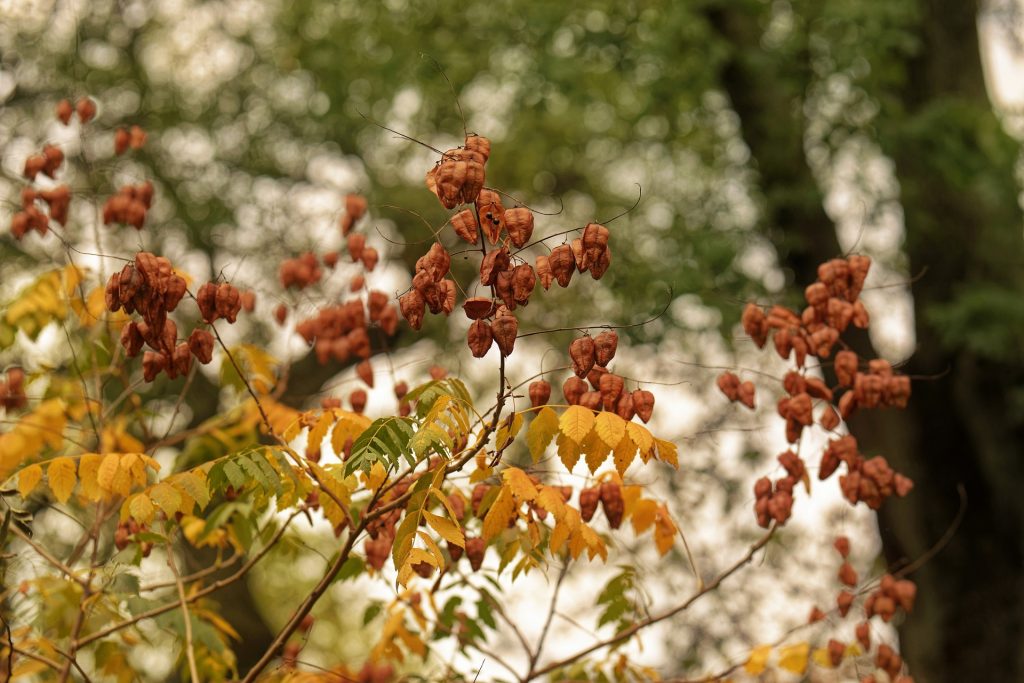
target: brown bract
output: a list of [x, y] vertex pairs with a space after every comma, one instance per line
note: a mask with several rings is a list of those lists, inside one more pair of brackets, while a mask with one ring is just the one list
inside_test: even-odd
[[517, 248], [521, 248], [528, 243], [533, 233], [534, 227], [534, 217], [531, 211], [524, 207], [517, 207], [504, 211], [505, 228], [508, 233], [511, 243]]

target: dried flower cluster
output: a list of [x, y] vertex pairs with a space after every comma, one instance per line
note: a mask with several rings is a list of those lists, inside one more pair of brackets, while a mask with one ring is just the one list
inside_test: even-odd
[[297, 257], [284, 260], [279, 266], [279, 279], [282, 286], [286, 289], [293, 287], [300, 290], [304, 289], [319, 282], [322, 277], [322, 271], [319, 265], [316, 255], [311, 252], [306, 252]]

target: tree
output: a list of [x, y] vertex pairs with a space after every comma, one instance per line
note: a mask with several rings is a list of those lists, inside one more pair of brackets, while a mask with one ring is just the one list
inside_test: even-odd
[[[870, 317], [860, 298], [871, 262], [858, 254], [821, 263], [801, 311], [747, 304], [742, 327], [759, 348], [771, 341], [780, 358], [793, 361], [777, 408], [790, 448], [777, 457], [785, 475], [756, 481], [755, 522], [767, 532], [683, 599], [659, 605], [636, 593], [639, 560], [608, 546], [625, 520], [664, 557], [683, 539], [670, 507], [629, 473], [679, 463], [677, 446], [644, 428], [654, 409], [654, 394], [608, 368], [619, 350], [615, 325], [588, 326], [570, 318], [569, 364], [518, 379], [508, 361], [522, 339], [559, 330], [521, 331], [516, 314], [541, 290], [602, 278], [612, 265], [613, 231], [601, 223], [535, 236], [535, 210], [489, 183], [490, 140], [468, 132], [462, 145], [441, 153], [426, 175], [426, 186], [449, 214], [416, 264], [411, 286], [396, 300], [367, 284], [380, 259], [364, 233], [367, 201], [349, 194], [339, 222], [346, 253], [303, 254], [280, 262], [280, 303], [271, 315], [305, 341], [320, 365], [359, 359], [354, 371], [363, 385], [374, 388], [388, 341], [397, 334], [400, 314], [417, 331], [426, 316], [465, 312], [470, 353], [497, 361], [496, 400], [489, 407], [442, 369], [431, 368], [431, 380], [412, 389], [392, 376], [397, 408], [372, 421], [363, 415], [369, 397], [362, 387], [341, 398], [324, 397], [319, 408], [298, 410], [282, 403], [290, 368], [253, 342], [226, 343], [228, 328], [256, 310], [256, 294], [220, 276], [200, 285], [166, 258], [147, 251], [101, 253], [95, 272], [75, 262], [89, 253], [77, 245], [94, 229], [147, 236], [155, 187], [148, 180], [105, 191], [86, 151], [73, 158], [51, 143], [25, 158], [20, 208], [11, 218], [11, 239], [50, 248], [54, 266], [29, 283], [4, 309], [4, 345], [15, 348], [59, 328], [59, 365], [37, 373], [9, 367], [0, 392], [12, 426], [1, 438], [5, 543], [34, 554], [46, 569], [22, 574], [6, 595], [6, 661], [11, 677], [30, 675], [133, 678], [143, 674], [120, 648], [148, 635], [143, 623], [152, 619], [169, 633], [183, 674], [193, 680], [338, 678], [391, 681], [397, 664], [454, 679], [469, 678], [476, 653], [519, 681], [588, 677], [648, 681], [659, 674], [621, 649], [652, 626], [684, 612], [750, 564], [790, 518], [800, 483], [810, 492], [804, 430], [829, 435], [817, 472], [821, 481], [843, 468], [838, 484], [849, 503], [879, 509], [889, 496], [906, 496], [914, 485], [879, 456], [865, 458], [853, 436], [835, 431], [858, 411], [907, 405], [911, 383], [883, 360], [863, 361], [840, 340], [846, 330], [867, 329]], [[797, 673], [869, 660], [894, 679], [907, 681], [901, 657], [887, 644], [872, 641], [872, 618], [883, 624], [913, 608], [916, 586], [900, 572], [862, 579], [849, 560], [850, 540], [840, 536], [837, 605], [827, 613], [817, 607], [800, 627], [862, 611], [854, 643], [833, 639], [812, 651], [809, 641], [761, 646], [727, 668], [759, 675], [770, 664]], [[328, 522], [337, 540], [316, 583], [305, 589], [272, 639], [241, 671], [231, 641], [242, 639], [210, 597], [243, 578], [270, 553], [287, 551], [291, 526], [315, 516]], [[300, 656], [317, 621], [310, 613], [333, 584], [364, 576], [396, 585], [392, 600], [371, 604], [362, 618], [373, 645], [364, 664], [334, 660], [310, 670]], [[542, 657], [562, 582], [575, 563], [610, 559], [625, 563], [593, 600], [599, 612], [596, 642]], [[510, 581], [533, 572], [551, 572], [555, 585], [539, 637], [527, 639], [501, 595]], [[96, 101], [58, 101], [55, 116], [87, 139], [108, 140], [110, 162], [144, 148], [147, 136], [141, 126], [105, 130], [95, 123]], [[195, 426], [176, 419], [191, 385], [216, 357], [220, 387], [229, 390], [217, 414]], [[70, 548], [35, 532], [37, 520], [57, 509], [84, 529]], [[756, 386], [727, 371], [716, 382], [726, 398], [754, 409]], [[170, 577], [140, 584], [137, 567], [155, 552], [162, 557]], [[493, 646], [490, 632], [508, 628], [524, 650], [516, 660]], [[473, 275], [466, 278], [452, 262], [453, 236], [469, 247]], [[91, 193], [56, 184], [70, 166], [90, 181]], [[91, 202], [92, 225], [71, 221], [70, 205]], [[327, 271], [342, 274], [348, 299], [336, 303]], [[546, 376], [571, 369], [558, 401]], [[814, 361], [833, 364], [835, 387], [820, 380]], [[587, 484], [576, 491], [565, 480], [585, 468]], [[203, 566], [182, 571], [186, 555]], [[598, 506], [608, 529], [595, 527]], [[296, 320], [311, 300], [314, 313]], [[458, 656], [446, 663], [441, 646]]]

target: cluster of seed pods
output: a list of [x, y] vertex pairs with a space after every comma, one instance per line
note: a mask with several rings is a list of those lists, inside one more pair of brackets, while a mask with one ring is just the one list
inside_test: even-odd
[[[52, 220], [63, 226], [67, 223], [71, 197], [68, 185], [61, 185], [51, 189], [43, 189], [23, 188], [21, 196], [21, 203], [22, 209], [13, 215], [11, 225], [11, 233], [18, 240], [22, 239], [27, 232], [34, 230], [44, 237], [49, 232], [49, 221]], [[47, 207], [49, 215], [39, 208], [39, 201]]]
[[57, 104], [55, 112], [58, 119], [65, 125], [69, 125], [73, 115], [77, 114], [81, 123], [84, 124], [89, 123], [95, 116], [97, 112], [97, 107], [95, 102], [89, 97], [81, 97], [73, 106], [69, 99], [63, 99]]
[[130, 225], [140, 231], [144, 225], [148, 211], [151, 207], [154, 191], [152, 183], [148, 181], [137, 185], [126, 185], [121, 187], [116, 194], [108, 198], [103, 208], [103, 219], [104, 225], [118, 223]]
[[[890, 574], [884, 574], [880, 580], [877, 587], [869, 592], [863, 603], [863, 620], [855, 626], [855, 638], [865, 653], [870, 653], [872, 649], [871, 626], [870, 620], [877, 615], [886, 624], [900, 611], [908, 614], [913, 611], [917, 590], [915, 583], [907, 579], [898, 579]], [[836, 596], [836, 610], [841, 618], [845, 618], [850, 612], [858, 597], [854, 590], [858, 584], [859, 576], [849, 560], [850, 541], [846, 536], [838, 536], [832, 544], [843, 560], [836, 577], [844, 587]], [[902, 683], [913, 683], [912, 677], [902, 674], [903, 662], [902, 657], [886, 644], [879, 644], [876, 651], [875, 666], [885, 672], [887, 680]], [[847, 645], [841, 641], [830, 639], [828, 646], [828, 651], [833, 666], [838, 666], [847, 651]], [[826, 620], [827, 614], [815, 605], [809, 616], [809, 624]], [[861, 678], [861, 683], [878, 683], [878, 679], [873, 673]]]
[[125, 153], [129, 148], [133, 150], [139, 150], [144, 146], [147, 136], [144, 130], [139, 125], [133, 125], [128, 129], [121, 127], [117, 129], [114, 134], [114, 145], [115, 155], [119, 156]]
[[[785, 437], [790, 444], [799, 442], [804, 429], [816, 424], [831, 433], [859, 409], [905, 407], [911, 392], [910, 378], [896, 374], [887, 360], [870, 360], [863, 371], [857, 354], [845, 348], [834, 354], [833, 366], [837, 386], [829, 387], [824, 380], [806, 374], [805, 364], [808, 356], [826, 362], [850, 325], [866, 329], [870, 318], [859, 297], [872, 262], [867, 257], [854, 255], [846, 259], [833, 259], [818, 267], [818, 280], [804, 290], [807, 305], [800, 314], [780, 306], [772, 306], [767, 314], [757, 304], [748, 304], [742, 315], [743, 328], [762, 349], [771, 335], [777, 352], [784, 360], [793, 356], [797, 367], [785, 374], [782, 383], [785, 394], [776, 404], [777, 413], [785, 422]], [[866, 458], [859, 453], [855, 437], [843, 436], [831, 440], [822, 455], [817, 476], [825, 481], [844, 463], [848, 470], [838, 480], [844, 496], [851, 504], [862, 502], [877, 510], [890, 495], [906, 496], [913, 487], [912, 480], [892, 470], [884, 456]], [[772, 520], [781, 525], [791, 516], [794, 483], [807, 476], [803, 461], [796, 453], [788, 451], [779, 458], [788, 473], [774, 483], [764, 477], [755, 484], [755, 513], [759, 524], [766, 528]], [[726, 397], [753, 409], [756, 401], [753, 382], [742, 382], [733, 372], [722, 373], [717, 379], [718, 387]]]
[[[598, 280], [610, 266], [609, 231], [602, 225], [591, 223], [584, 228], [582, 237], [554, 249], [551, 254], [538, 256], [534, 267], [519, 257], [519, 252], [529, 245], [534, 232], [534, 213], [525, 206], [505, 207], [500, 192], [485, 186], [487, 164], [492, 146], [487, 138], [473, 134], [466, 136], [462, 147], [446, 151], [426, 176], [426, 185], [446, 209], [464, 206], [448, 219], [456, 234], [466, 242], [480, 248], [482, 257], [479, 268], [480, 285], [490, 289], [490, 296], [468, 297], [463, 301], [463, 310], [471, 321], [466, 342], [475, 357], [483, 357], [495, 343], [503, 356], [511, 355], [518, 335], [518, 321], [513, 312], [518, 307], [527, 305], [538, 282], [547, 290], [555, 280], [563, 287], [568, 285], [574, 271], [588, 272]], [[400, 298], [401, 313], [415, 330], [421, 328], [426, 313], [449, 315], [457, 304], [457, 285], [447, 277], [452, 258], [438, 241], [417, 262], [412, 288]]]
[[[626, 391], [624, 378], [610, 371], [607, 367], [614, 357], [618, 347], [618, 334], [610, 329], [595, 336], [585, 335], [574, 340], [568, 348], [574, 374], [565, 381], [562, 388], [566, 402], [570, 405], [580, 405], [592, 410], [614, 412], [625, 420], [638, 416], [645, 423], [651, 419], [655, 400], [653, 393], [640, 389]], [[536, 407], [547, 402], [551, 392], [550, 384], [542, 379], [531, 384], [529, 391], [532, 404]]]
[[[177, 275], [167, 259], [147, 252], [138, 252], [134, 261], [109, 278], [105, 292], [105, 305], [111, 313], [122, 309], [127, 314], [139, 313], [141, 321], [130, 320], [122, 329], [120, 340], [127, 356], [136, 357], [145, 345], [151, 349], [143, 355], [144, 381], [151, 382], [163, 371], [172, 379], [189, 371], [193, 356], [205, 365], [211, 361], [214, 340], [210, 332], [196, 327], [186, 341], [178, 341], [177, 324], [167, 315], [175, 310], [186, 292], [186, 282]], [[236, 289], [228, 284], [207, 283], [201, 287], [196, 297], [202, 317], [208, 323], [222, 316], [233, 323], [241, 306], [240, 297]]]

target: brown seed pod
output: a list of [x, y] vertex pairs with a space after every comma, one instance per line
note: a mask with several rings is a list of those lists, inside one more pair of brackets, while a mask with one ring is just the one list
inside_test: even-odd
[[192, 332], [188, 340], [188, 347], [192, 353], [201, 364], [208, 364], [212, 359], [212, 354], [214, 343], [213, 335], [209, 332], [203, 329], [196, 328]]
[[379, 260], [379, 253], [374, 247], [365, 247], [362, 252], [361, 259], [364, 269], [369, 272], [372, 272], [375, 268]]
[[481, 568], [486, 549], [486, 543], [482, 538], [477, 537], [466, 539], [465, 551], [471, 567], [474, 572]]
[[594, 390], [600, 390], [600, 378], [609, 371], [606, 368], [596, 364], [587, 375], [587, 379], [590, 383]]
[[858, 641], [866, 652], [871, 650], [871, 635], [869, 622], [865, 621], [858, 624], [855, 629], [855, 634]]
[[768, 330], [768, 324], [763, 309], [759, 306], [751, 302], [747, 304], [743, 311], [741, 320], [744, 330], [753, 340], [759, 348], [763, 348], [767, 340]]
[[493, 340], [493, 334], [491, 326], [483, 320], [478, 319], [471, 324], [468, 331], [468, 345], [474, 357], [480, 358], [484, 356], [491, 347]]
[[438, 365], [434, 365], [429, 368], [429, 374], [433, 380], [439, 380], [443, 379], [447, 377], [448, 373], [446, 369]]
[[522, 264], [513, 268], [511, 276], [512, 295], [515, 302], [524, 306], [528, 304], [531, 295], [536, 285], [537, 280], [536, 275], [532, 267], [527, 264]]
[[568, 378], [563, 385], [563, 394], [566, 400], [569, 405], [575, 405], [579, 404], [582, 395], [588, 391], [587, 383], [574, 375]]
[[533, 382], [529, 386], [529, 395], [532, 407], [536, 408], [547, 404], [550, 398], [551, 392], [551, 387], [550, 383], [544, 380], [538, 380]]
[[548, 256], [544, 255], [537, 255], [535, 270], [542, 287], [547, 291], [555, 279], [552, 273]]
[[399, 304], [402, 315], [410, 324], [415, 331], [421, 329], [424, 314], [425, 304], [423, 296], [415, 289], [411, 289], [399, 298]]
[[497, 243], [501, 233], [505, 228], [505, 210], [501, 203], [500, 195], [495, 191], [488, 189], [482, 189], [476, 199], [476, 206], [481, 228], [491, 244]]
[[832, 405], [826, 405], [824, 410], [819, 420], [819, 424], [826, 430], [834, 430], [840, 423], [840, 417]]
[[347, 246], [352, 262], [357, 262], [361, 259], [364, 248], [365, 248], [366, 236], [361, 233], [350, 233], [347, 238]]
[[76, 111], [80, 120], [83, 124], [87, 123], [95, 117], [97, 109], [94, 101], [88, 97], [83, 97], [78, 100], [76, 104]]
[[573, 256], [574, 264], [575, 268], [581, 273], [586, 270], [585, 263], [585, 253], [583, 249], [581, 238], [575, 238], [570, 244], [571, 251]]
[[119, 128], [115, 131], [114, 138], [114, 147], [115, 155], [118, 156], [122, 155], [129, 147], [131, 137], [127, 129]]
[[534, 217], [531, 211], [523, 206], [506, 210], [504, 214], [505, 224], [505, 228], [509, 235], [511, 243], [517, 248], [521, 248], [528, 243], [533, 233], [534, 227]]
[[356, 365], [356, 372], [359, 378], [368, 386], [372, 388], [374, 385], [374, 375], [372, 366], [369, 360], [364, 360]]
[[579, 499], [581, 517], [584, 522], [590, 522], [594, 515], [601, 497], [600, 488], [595, 486], [581, 489]]
[[743, 381], [738, 388], [737, 396], [740, 403], [752, 410], [756, 407], [756, 394], [755, 385], [750, 381]]
[[465, 137], [464, 146], [468, 150], [477, 153], [481, 158], [481, 162], [485, 163], [489, 158], [491, 147], [490, 139], [474, 134], [470, 134]]
[[551, 253], [548, 257], [549, 266], [552, 274], [558, 285], [564, 288], [568, 286], [576, 267], [571, 247], [564, 244], [553, 249]]
[[345, 198], [345, 210], [347, 215], [351, 217], [353, 221], [358, 221], [366, 212], [368, 207], [368, 203], [365, 197], [357, 194], [348, 194]]
[[68, 99], [63, 99], [57, 104], [56, 111], [56, 116], [64, 125], [68, 125], [74, 111], [72, 104]]
[[846, 590], [842, 590], [837, 597], [837, 605], [840, 616], [845, 617], [849, 611], [855, 599], [854, 594]]
[[849, 562], [844, 562], [841, 566], [837, 575], [840, 582], [849, 587], [856, 587], [858, 580], [858, 575], [856, 571]]
[[505, 308], [509, 310], [514, 310], [517, 306], [513, 291], [512, 278], [512, 270], [507, 270], [497, 274], [494, 284], [495, 293], [501, 298]]
[[633, 405], [636, 413], [646, 425], [652, 416], [655, 400], [654, 394], [649, 391], [637, 389], [632, 392]]
[[323, 410], [340, 409], [342, 406], [342, 402], [340, 398], [336, 397], [326, 397], [321, 399], [321, 407]]
[[464, 313], [472, 320], [479, 320], [490, 317], [495, 313], [496, 307], [492, 299], [488, 297], [472, 297], [466, 299], [463, 304]]
[[464, 209], [451, 217], [450, 222], [457, 235], [464, 240], [472, 244], [476, 244], [479, 239], [479, 225], [477, 221], [475, 213], [472, 209]]
[[740, 381], [736, 374], [726, 371], [717, 377], [716, 383], [718, 387], [722, 392], [730, 401], [738, 401]]
[[596, 263], [607, 248], [610, 234], [607, 228], [602, 225], [594, 223], [590, 223], [584, 229], [581, 240], [581, 245], [583, 253], [583, 264], [581, 270], [586, 270], [592, 263]]
[[598, 335], [595, 339], [595, 355], [597, 365], [603, 366], [607, 366], [614, 357], [617, 349], [618, 341], [618, 336], [616, 332], [612, 330], [606, 330]]
[[441, 311], [447, 316], [454, 310], [457, 292], [454, 281], [448, 279], [444, 279], [438, 285], [438, 290], [441, 301]]
[[492, 334], [496, 343], [503, 356], [509, 356], [513, 351], [518, 329], [518, 322], [514, 315], [507, 313], [506, 314], [495, 318], [491, 325]]
[[440, 282], [448, 272], [450, 268], [451, 259], [449, 254], [439, 242], [435, 242], [424, 256], [417, 263], [417, 270], [422, 267], [426, 269], [434, 282]]
[[827, 653], [832, 667], [837, 667], [841, 664], [846, 648], [845, 644], [834, 639], [830, 639], [827, 646]]
[[624, 420], [629, 421], [635, 416], [635, 408], [631, 392], [625, 392], [624, 390], [621, 394], [615, 408], [616, 414]]
[[595, 352], [595, 344], [594, 339], [589, 336], [586, 336], [575, 339], [569, 346], [569, 354], [572, 361], [574, 373], [579, 377], [586, 377], [596, 363]]
[[349, 401], [354, 412], [360, 414], [364, 412], [368, 398], [366, 391], [360, 389], [356, 389], [349, 394]]
[[[255, 307], [255, 293], [251, 290], [246, 290], [240, 293], [240, 297], [241, 309], [248, 313], [253, 311]], [[167, 310], [171, 310], [169, 306]]]
[[[135, 322], [130, 322], [122, 328], [120, 339], [122, 345], [125, 350], [127, 356], [132, 358], [138, 355], [143, 345], [144, 341]], [[212, 350], [212, 339], [211, 341], [211, 352]]]
[[604, 482], [600, 488], [600, 498], [603, 510], [611, 528], [617, 530], [620, 526], [623, 518], [624, 510], [624, 501], [622, 495], [621, 487], [618, 483], [610, 482]]
[[579, 405], [594, 411], [600, 411], [602, 404], [602, 397], [600, 391], [587, 391], [579, 398]]
[[152, 382], [160, 372], [164, 370], [167, 364], [167, 358], [162, 354], [146, 351], [143, 355], [143, 363], [144, 381], [148, 382]]
[[604, 409], [610, 411], [615, 410], [619, 398], [623, 391], [624, 383], [623, 378], [613, 373], [609, 372], [601, 376], [599, 383], [599, 389]]
[[174, 371], [178, 375], [186, 375], [189, 371], [191, 367], [192, 355], [190, 352], [190, 345], [186, 342], [181, 342], [175, 346], [171, 358], [170, 364]]
[[132, 149], [137, 150], [141, 149], [144, 146], [147, 136], [146, 132], [139, 125], [133, 125], [129, 132], [129, 143]]
[[482, 260], [480, 268], [481, 285], [489, 286], [495, 283], [498, 274], [509, 269], [510, 263], [509, 253], [506, 247], [490, 251]]
[[606, 272], [610, 266], [612, 259], [612, 252], [610, 248], [606, 248], [597, 260], [587, 265], [592, 278], [592, 279], [599, 280]]

